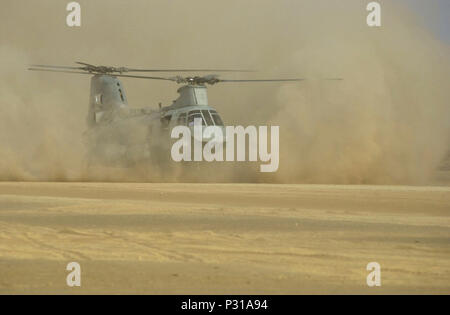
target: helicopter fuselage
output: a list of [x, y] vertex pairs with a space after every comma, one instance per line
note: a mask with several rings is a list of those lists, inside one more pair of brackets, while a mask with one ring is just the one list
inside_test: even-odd
[[88, 117], [89, 128], [85, 135], [88, 151], [88, 155], [104, 162], [123, 162], [130, 163], [150, 158], [154, 155], [160, 155], [162, 151], [168, 153], [171, 143], [170, 132], [174, 126], [187, 126], [193, 131], [195, 119], [200, 119], [203, 126], [224, 126], [222, 119], [216, 110], [208, 104], [206, 86], [192, 85], [186, 85], [177, 90], [181, 96], [170, 105], [156, 110], [149, 108], [132, 108], [128, 105], [122, 83], [116, 77], [107, 75], [97, 75], [92, 78], [91, 87], [90, 107]]

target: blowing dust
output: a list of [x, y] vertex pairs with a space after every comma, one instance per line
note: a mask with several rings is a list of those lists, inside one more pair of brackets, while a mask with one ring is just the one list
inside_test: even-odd
[[[369, 28], [366, 23], [365, 1], [290, 1], [228, 1], [221, 3], [206, 1], [156, 1], [127, 4], [122, 1], [80, 1], [83, 10], [81, 29], [71, 29], [65, 26], [65, 5], [53, 0], [46, 0], [30, 14], [18, 1], [5, 0], [0, 15], [0, 180], [73, 181], [180, 181], [184, 180], [246, 182], [357, 184], [428, 184], [449, 150], [450, 132], [449, 47], [429, 33], [413, 14], [393, 1], [383, 1], [382, 28]], [[27, 72], [28, 64], [71, 64], [76, 60], [98, 64], [155, 68], [181, 67], [248, 68], [262, 70], [251, 77], [302, 77], [308, 79], [296, 84], [220, 85], [209, 88], [209, 100], [229, 125], [280, 125], [280, 168], [275, 174], [260, 174], [257, 167], [229, 163], [212, 179], [210, 170], [194, 170], [197, 176], [189, 179], [179, 167], [169, 173], [152, 165], [141, 165], [135, 168], [86, 170], [83, 133], [86, 129], [90, 76]], [[167, 106], [174, 99], [176, 87], [165, 82], [123, 79], [131, 107], [149, 106], [155, 108], [160, 100]], [[245, 74], [230, 74], [231, 78], [243, 78]], [[325, 78], [343, 78], [338, 81]]]

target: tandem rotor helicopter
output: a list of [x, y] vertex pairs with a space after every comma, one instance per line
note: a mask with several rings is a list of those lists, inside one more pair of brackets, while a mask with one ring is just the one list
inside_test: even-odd
[[[219, 83], [272, 82], [288, 82], [305, 80], [300, 78], [280, 79], [255, 79], [235, 80], [221, 79], [216, 73], [202, 76], [186, 76], [162, 77], [124, 74], [124, 73], [165, 72], [179, 73], [214, 72], [253, 72], [249, 70], [191, 69], [138, 69], [123, 67], [97, 66], [77, 61], [78, 66], [31, 65], [29, 70], [91, 75], [90, 94], [87, 118], [88, 130], [84, 133], [89, 163], [97, 162], [110, 164], [123, 163], [127, 164], [149, 159], [157, 159], [161, 160], [164, 143], [170, 141], [169, 130], [173, 127], [179, 125], [193, 126], [195, 118], [201, 119], [204, 126], [225, 126], [217, 110], [208, 105], [207, 85], [214, 85]], [[124, 87], [118, 77], [168, 81], [183, 85], [177, 90], [179, 96], [171, 105], [163, 106], [159, 105], [159, 109], [143, 108], [131, 108], [128, 104]]]

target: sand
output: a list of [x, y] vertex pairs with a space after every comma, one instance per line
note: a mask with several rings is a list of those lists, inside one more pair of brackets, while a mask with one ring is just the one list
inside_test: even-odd
[[[0, 186], [0, 294], [32, 293], [93, 294], [107, 293], [122, 294], [250, 294], [356, 293], [369, 294], [392, 293], [450, 293], [450, 187], [364, 186], [234, 184], [34, 183], [2, 182]], [[382, 286], [370, 288], [366, 283], [366, 265], [373, 260], [381, 265]], [[73, 261], [80, 263], [82, 286], [70, 288], [66, 284], [66, 265]]]

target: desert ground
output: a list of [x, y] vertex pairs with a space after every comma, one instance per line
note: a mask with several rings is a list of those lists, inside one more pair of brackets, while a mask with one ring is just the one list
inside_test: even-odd
[[[298, 185], [244, 184], [155, 184], [111, 183], [40, 183], [2, 182], [0, 186], [0, 294], [84, 294], [280, 294], [329, 293], [334, 294], [429, 293], [450, 294], [450, 187]], [[66, 282], [66, 265], [73, 260], [81, 265], [81, 287], [67, 287]], [[366, 264], [375, 261], [381, 265], [381, 287], [368, 287], [366, 283]]]

